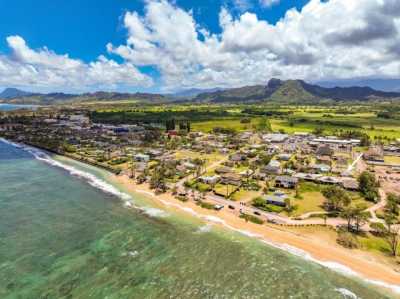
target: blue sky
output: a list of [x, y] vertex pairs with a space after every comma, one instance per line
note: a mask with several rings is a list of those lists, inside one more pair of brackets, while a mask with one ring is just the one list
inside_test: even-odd
[[[386, 14], [399, 1], [386, 0], [389, 10], [382, 6], [378, 0], [340, 0], [336, 1], [280, 0], [150, 0], [146, 1], [130, 0], [67, 0], [2, 0], [0, 4], [0, 61], [7, 66], [0, 74], [14, 79], [0, 80], [0, 87], [13, 86], [43, 91], [72, 91], [77, 92], [100, 89], [115, 89], [125, 91], [165, 91], [196, 87], [200, 88], [223, 87], [261, 83], [272, 77], [309, 79], [324, 80], [360, 77], [393, 77], [398, 66], [388, 62], [383, 66], [367, 69], [359, 65], [347, 66], [355, 59], [349, 54], [359, 53], [365, 63], [374, 55], [364, 42], [370, 42], [369, 47], [374, 46], [377, 52], [400, 53], [389, 41], [396, 42], [398, 37], [398, 16], [394, 15], [388, 21]], [[170, 17], [181, 20], [170, 31], [170, 37], [180, 39], [174, 41], [155, 33], [139, 42], [138, 29], [144, 27], [148, 31], [162, 30], [154, 17], [161, 19]], [[377, 38], [369, 28], [359, 28], [371, 13], [379, 11], [383, 13], [373, 18], [377, 25], [392, 33], [383, 44], [385, 34]], [[151, 45], [153, 57], [146, 59], [146, 49], [137, 50], [143, 41]], [[282, 22], [281, 26], [276, 25], [291, 8], [296, 10], [295, 15]], [[179, 53], [170, 53], [174, 46], [194, 55], [186, 57]], [[328, 53], [326, 49], [335, 46], [339, 56]], [[218, 44], [209, 45], [211, 35], [218, 39]], [[132, 14], [137, 22], [129, 23], [127, 14]], [[71, 76], [79, 72], [85, 74], [85, 79]], [[222, 14], [228, 22], [225, 27], [220, 23]], [[322, 47], [312, 39], [321, 38]], [[175, 66], [180, 75], [170, 72]], [[344, 31], [337, 25], [346, 23]], [[352, 44], [353, 33], [358, 44]], [[100, 55], [104, 56], [106, 60], [98, 61]], [[216, 58], [212, 61], [206, 60], [207, 56]], [[63, 81], [63, 77], [70, 76], [70, 80]], [[154, 11], [153, 19], [147, 12]], [[344, 71], [343, 63], [350, 70]], [[381, 61], [388, 61], [388, 57], [383, 57]], [[346, 48], [352, 51], [339, 52]], [[132, 78], [125, 81], [124, 75]], [[202, 34], [207, 31], [208, 39]], [[193, 24], [195, 29], [189, 27]]]
[[[125, 12], [130, 11], [137, 11], [143, 14], [144, 6], [144, 1], [138, 0], [44, 0], [1, 0], [0, 5], [0, 53], [9, 51], [6, 40], [7, 35], [21, 35], [33, 49], [46, 46], [58, 53], [68, 53], [71, 57], [81, 59], [88, 62], [105, 53], [105, 47], [108, 42], [120, 44], [125, 41], [127, 33], [122, 24], [122, 19]], [[223, 6], [229, 7], [235, 15], [241, 12], [235, 1], [217, 0], [182, 0], [174, 2], [179, 6], [192, 11], [197, 21], [214, 32], [220, 31], [218, 20], [219, 9]], [[287, 9], [294, 7], [300, 8], [308, 1], [302, 0], [286, 0], [270, 8], [263, 7], [256, 1], [242, 1], [248, 3], [249, 11], [256, 12], [259, 17], [274, 23], [282, 17]]]

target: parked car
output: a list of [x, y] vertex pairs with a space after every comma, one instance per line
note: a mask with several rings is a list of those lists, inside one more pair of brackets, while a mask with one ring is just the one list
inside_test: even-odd
[[223, 209], [224, 207], [225, 206], [221, 205], [216, 204], [215, 206], [214, 204], [214, 209], [218, 211]]

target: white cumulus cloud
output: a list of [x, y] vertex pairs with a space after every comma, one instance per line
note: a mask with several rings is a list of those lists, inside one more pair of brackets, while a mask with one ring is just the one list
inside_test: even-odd
[[100, 89], [112, 89], [120, 85], [127, 86], [149, 86], [153, 83], [151, 78], [141, 73], [132, 63], [128, 62], [120, 64], [103, 56], [98, 57], [96, 61], [85, 63], [79, 60], [70, 58], [68, 55], [59, 55], [45, 48], [35, 50], [30, 48], [22, 37], [18, 36], [10, 36], [6, 39], [11, 51], [11, 55], [0, 55], [0, 86], [21, 86], [50, 91], [58, 90], [69, 91], [82, 91]]
[[[276, 76], [284, 79], [295, 78], [310, 80], [319, 80], [374, 76], [379, 77], [400, 77], [400, 36], [400, 14], [398, 0], [332, 0], [328, 1], [312, 0], [299, 11], [295, 9], [288, 10], [283, 18], [275, 24], [262, 20], [255, 13], [244, 12], [235, 18], [226, 8], [221, 8], [219, 19], [221, 30], [218, 34], [210, 32], [196, 21], [190, 11], [186, 11], [166, 0], [148, 0], [143, 16], [136, 12], [127, 12], [124, 18], [124, 25], [128, 31], [127, 43], [123, 45], [108, 45], [109, 52], [119, 55], [135, 65], [154, 66], [160, 71], [165, 89], [174, 89], [182, 87], [209, 87], [216, 86], [225, 87], [252, 84], [263, 84], [270, 78]], [[263, 1], [271, 3], [277, 1]]]

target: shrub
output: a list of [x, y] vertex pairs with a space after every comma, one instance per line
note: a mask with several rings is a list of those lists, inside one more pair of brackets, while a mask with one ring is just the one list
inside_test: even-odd
[[183, 202], [187, 202], [188, 200], [189, 199], [185, 196], [176, 196], [177, 199]]
[[201, 201], [199, 201], [198, 204], [201, 207], [206, 209], [210, 209], [210, 210], [214, 209], [214, 204], [209, 203]]
[[359, 244], [357, 238], [352, 234], [346, 231], [339, 231], [337, 239], [336, 242], [346, 248], [353, 249], [355, 249], [359, 247]]
[[263, 220], [255, 216], [247, 214], [242, 214], [241, 213], [240, 218], [246, 219], [244, 220], [248, 221], [258, 224], [263, 224], [264, 222]]
[[210, 189], [212, 189], [210, 185], [202, 183], [197, 183], [196, 185], [196, 189], [201, 192], [207, 192], [212, 190]]

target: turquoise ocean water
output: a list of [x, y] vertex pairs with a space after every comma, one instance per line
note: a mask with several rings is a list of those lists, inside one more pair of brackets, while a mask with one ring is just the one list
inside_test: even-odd
[[106, 298], [110, 299], [135, 298], [334, 298], [390, 298], [390, 295], [357, 279], [347, 277], [324, 267], [240, 234], [208, 226], [197, 219], [184, 218], [149, 208], [142, 209], [126, 208], [121, 199], [130, 200], [137, 206], [150, 205], [146, 200], [135, 196], [131, 199], [107, 183], [107, 173], [73, 162], [65, 162], [66, 169], [42, 154], [34, 155], [0, 141], [0, 298]]
[[8, 104], [4, 104], [0, 103], [0, 111], [9, 111], [21, 109], [29, 109], [34, 110], [38, 108], [40, 106], [34, 105], [20, 105]]

